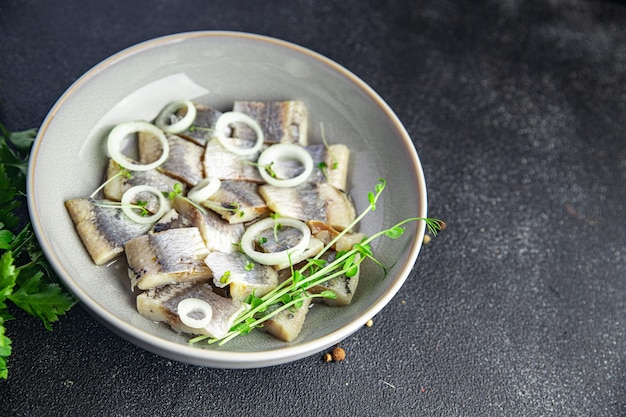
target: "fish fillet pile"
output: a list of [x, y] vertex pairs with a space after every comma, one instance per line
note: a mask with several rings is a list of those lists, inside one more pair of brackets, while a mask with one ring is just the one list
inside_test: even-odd
[[[114, 161], [109, 159], [106, 176], [111, 179], [97, 197], [82, 197], [65, 201], [66, 208], [86, 249], [96, 265], [104, 265], [122, 255], [128, 263], [130, 287], [139, 293], [136, 299], [139, 313], [151, 320], [168, 323], [174, 331], [220, 338], [227, 334], [238, 314], [245, 310], [244, 300], [252, 293], [259, 297], [274, 289], [289, 273], [291, 264], [266, 265], [253, 262], [240, 249], [241, 237], [248, 226], [275, 213], [305, 222], [312, 232], [308, 247], [292, 263], [302, 262], [316, 254], [355, 219], [355, 209], [347, 193], [350, 151], [342, 144], [308, 144], [308, 111], [302, 101], [262, 102], [237, 100], [231, 110], [246, 114], [257, 122], [264, 134], [263, 149], [277, 143], [293, 143], [302, 147], [313, 157], [314, 169], [307, 181], [295, 187], [277, 187], [264, 182], [255, 163], [258, 153], [244, 157], [230, 152], [214, 137], [213, 128], [222, 111], [194, 102], [197, 114], [192, 126], [177, 134], [166, 134], [170, 150], [167, 160], [157, 168], [149, 171], [132, 172], [130, 176], [117, 175], [122, 168]], [[149, 224], [134, 223], [121, 210], [107, 203], [119, 202], [125, 191], [135, 185], [151, 185], [163, 193], [171, 193], [177, 185], [182, 192], [168, 201], [169, 209], [163, 217]], [[301, 330], [309, 305], [308, 299], [297, 312], [286, 310], [265, 323], [264, 330], [285, 341], [293, 341]], [[201, 328], [189, 327], [182, 322], [178, 310], [179, 303], [186, 298], [197, 298], [209, 304], [213, 311], [211, 321]], [[311, 291], [333, 290], [338, 297], [324, 300], [329, 305], [346, 305], [350, 303], [358, 282], [358, 275], [351, 277], [340, 276]], [[298, 242], [302, 235], [297, 229], [287, 227], [272, 231], [257, 246], [259, 251], [274, 252]], [[221, 182], [219, 190], [205, 201], [194, 204], [184, 197], [187, 191], [207, 177], [217, 177]], [[140, 134], [136, 138], [139, 163], [149, 163], [159, 158], [162, 150], [158, 142], [148, 134]], [[244, 124], [232, 124], [228, 137], [238, 146], [248, 146], [256, 134]], [[286, 178], [297, 176], [303, 167], [292, 161], [282, 161], [273, 168]], [[349, 232], [336, 245], [335, 251], [348, 249], [363, 238], [362, 234]], [[157, 202], [146, 195], [146, 208], [151, 211]], [[323, 255], [333, 257], [333, 250]]]

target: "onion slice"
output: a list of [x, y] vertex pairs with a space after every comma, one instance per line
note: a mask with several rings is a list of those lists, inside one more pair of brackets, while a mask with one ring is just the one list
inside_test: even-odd
[[[121, 123], [115, 126], [109, 134], [107, 142], [107, 149], [110, 157], [121, 166], [126, 169], [132, 171], [145, 171], [153, 169], [161, 165], [169, 157], [169, 143], [163, 131], [152, 124], [144, 121], [131, 121]], [[122, 143], [126, 136], [132, 133], [138, 132], [144, 132], [152, 134], [160, 142], [162, 153], [159, 159], [149, 164], [139, 164], [131, 161], [122, 153], [121, 148]]]
[[212, 319], [212, 308], [210, 304], [205, 301], [198, 298], [188, 298], [180, 301], [177, 306], [178, 315], [182, 323], [187, 326], [196, 329], [205, 327]]
[[[289, 143], [280, 143], [271, 146], [264, 150], [260, 155], [258, 159], [258, 166], [259, 172], [263, 179], [270, 185], [278, 187], [294, 187], [307, 181], [313, 170], [314, 163], [312, 157], [308, 151], [301, 146]], [[266, 168], [273, 162], [283, 159], [293, 159], [298, 161], [304, 166], [304, 171], [296, 177], [284, 179], [275, 178], [269, 174]]]
[[207, 177], [202, 180], [195, 185], [187, 194], [187, 198], [192, 201], [198, 203], [208, 200], [210, 197], [218, 191], [221, 185], [221, 181], [216, 177]]
[[[311, 236], [311, 232], [308, 226], [304, 222], [291, 218], [284, 218], [274, 219], [270, 217], [259, 221], [249, 226], [242, 236], [241, 243], [241, 248], [246, 255], [259, 264], [268, 265], [276, 265], [285, 263], [289, 263], [290, 255], [297, 255], [301, 253], [308, 247]], [[256, 251], [254, 248], [254, 243], [260, 233], [265, 230], [272, 229], [277, 222], [284, 226], [293, 227], [299, 230], [302, 234], [302, 238], [298, 244], [288, 249], [282, 251], [267, 253]]]
[[[260, 150], [264, 142], [264, 135], [257, 121], [243, 113], [231, 111], [223, 113], [217, 120], [215, 124], [215, 135], [225, 149], [233, 153], [241, 156], [254, 154]], [[249, 126], [256, 133], [256, 141], [253, 147], [247, 148], [241, 148], [230, 143], [225, 133], [228, 127], [231, 123], [243, 123]]]
[[[155, 222], [161, 218], [169, 209], [169, 203], [161, 191], [149, 185], [139, 185], [130, 188], [122, 195], [121, 204], [122, 211], [132, 220], [137, 223], [146, 224]], [[143, 192], [151, 193], [158, 197], [159, 203], [159, 208], [156, 213], [148, 216], [142, 216], [135, 212], [132, 207], [134, 199], [136, 195]]]
[[[192, 125], [196, 118], [197, 110], [194, 104], [189, 100], [178, 100], [170, 103], [164, 107], [155, 120], [155, 125], [167, 133], [176, 134], [184, 131]], [[185, 116], [173, 123], [168, 123], [176, 119], [174, 115], [176, 111], [185, 106], [187, 110]], [[175, 119], [171, 119], [173, 115]]]

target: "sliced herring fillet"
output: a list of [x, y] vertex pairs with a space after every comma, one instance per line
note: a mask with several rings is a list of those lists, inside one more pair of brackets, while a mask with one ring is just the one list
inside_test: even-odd
[[238, 250], [236, 245], [239, 243], [244, 232], [244, 227], [242, 223], [236, 223], [232, 224], [225, 220], [218, 214], [210, 210], [200, 209], [185, 198], [177, 197], [173, 203], [174, 208], [191, 224], [199, 229], [206, 246], [209, 251], [231, 252]]
[[211, 278], [211, 272], [202, 260], [209, 254], [198, 228], [194, 227], [170, 229], [157, 233], [151, 232], [145, 235], [129, 240], [124, 246], [129, 267], [129, 275], [132, 288], [147, 289], [175, 283], [199, 281], [205, 279]]
[[314, 170], [309, 181], [320, 183], [325, 182], [342, 191], [347, 191], [347, 180], [349, 171], [350, 155], [349, 149], [346, 145], [340, 144], [334, 144], [329, 146], [321, 145], [312, 145], [305, 147], [312, 156], [314, 161]]
[[[283, 227], [274, 234], [274, 229], [266, 230], [260, 233], [257, 238], [257, 245], [260, 250], [266, 253], [277, 252], [289, 249], [295, 246], [300, 242], [302, 235], [299, 231], [291, 227]], [[304, 251], [290, 255], [290, 261], [272, 266], [277, 270], [283, 270], [302, 261], [315, 256], [324, 248], [324, 243], [312, 235], [308, 244]], [[280, 218], [276, 221], [280, 224]]]
[[[247, 156], [239, 156], [229, 151], [221, 145], [218, 139], [214, 138], [208, 141], [206, 145], [203, 161], [204, 177], [215, 177], [221, 180], [241, 180], [257, 182], [259, 183], [263, 181], [255, 164], [260, 152]], [[240, 146], [240, 140], [234, 139], [233, 142], [235, 146]]]
[[270, 266], [263, 265], [251, 262], [244, 254], [237, 252], [226, 253], [218, 252], [212, 252], [206, 257], [204, 261], [211, 270], [213, 274], [213, 283], [217, 288], [229, 287], [229, 293], [231, 297], [242, 301], [253, 292], [256, 296], [261, 297], [273, 289], [278, 285], [278, 276], [276, 270]]
[[[170, 149], [168, 158], [157, 169], [161, 172], [169, 176], [185, 183], [192, 187], [204, 178], [202, 160], [204, 152], [204, 147], [176, 135], [168, 134], [166, 136]], [[138, 140], [139, 158], [140, 162], [145, 164], [150, 163], [158, 159], [162, 152], [160, 144], [149, 134], [141, 131], [138, 135]]]
[[[360, 267], [354, 276], [349, 277], [344, 274], [333, 278], [309, 289], [308, 291], [314, 294], [318, 294], [326, 290], [330, 290], [334, 292], [337, 298], [323, 298], [323, 303], [332, 306], [346, 306], [350, 304], [358, 286], [360, 273]], [[336, 252], [326, 252], [322, 258], [327, 260], [328, 262], [332, 262], [336, 257]], [[357, 254], [357, 261], [361, 256]]]
[[269, 209], [258, 191], [258, 184], [247, 181], [221, 180], [220, 189], [206, 201], [199, 203], [202, 205], [218, 213], [230, 223], [242, 223], [269, 216]]
[[130, 171], [128, 176], [120, 175], [114, 178], [112, 178], [118, 174], [122, 168], [114, 161], [110, 159], [107, 171], [107, 179], [113, 179], [105, 185], [103, 190], [105, 198], [116, 201], [120, 201], [124, 193], [131, 187], [139, 185], [148, 185], [153, 187], [162, 192], [168, 192], [172, 191], [177, 183], [181, 184], [182, 191], [186, 192], [187, 187], [185, 183], [162, 173], [155, 169], [146, 171]]
[[[138, 295], [136, 302], [139, 313], [150, 320], [168, 323], [173, 330], [178, 332], [201, 335], [206, 335], [216, 338], [222, 338], [227, 334], [236, 318], [244, 309], [243, 304], [237, 300], [220, 296], [212, 291], [210, 284], [206, 283], [182, 283], [184, 284], [169, 285], [155, 289], [151, 289]], [[179, 302], [188, 298], [199, 298], [212, 306], [212, 319], [205, 327], [197, 329], [186, 326], [180, 320], [177, 307]]]
[[344, 230], [356, 217], [356, 209], [345, 193], [326, 183], [311, 184], [306, 183], [296, 187], [282, 188], [265, 184], [259, 187], [259, 192], [266, 202], [269, 208], [282, 216], [295, 218], [304, 221], [318, 220], [329, 224], [337, 230]]
[[124, 252], [124, 244], [132, 239], [145, 234], [152, 228], [152, 224], [139, 224], [129, 219], [120, 209], [99, 206], [110, 202], [105, 200], [83, 199], [73, 199], [65, 201], [65, 206], [85, 247], [96, 265], [102, 265]]
[[[324, 245], [328, 244], [339, 235], [340, 232], [328, 224], [317, 220], [313, 220], [307, 222], [313, 236], [314, 236], [322, 241]], [[337, 251], [346, 251], [352, 249], [354, 245], [361, 242], [366, 237], [365, 234], [357, 232], [349, 232], [340, 237], [335, 243], [333, 248]]]
[[278, 313], [273, 317], [264, 322], [262, 329], [272, 335], [284, 341], [289, 342], [293, 341], [299, 334], [301, 330], [311, 302], [311, 298], [304, 298], [303, 301], [302, 306], [298, 308], [293, 307], [289, 309], [286, 309]]
[[212, 131], [218, 118], [223, 114], [221, 111], [205, 105], [197, 103], [194, 103], [196, 110], [196, 117], [192, 125], [186, 130], [177, 134], [180, 136], [204, 147], [212, 135]]
[[[297, 143], [304, 146], [308, 144], [308, 111], [304, 102], [296, 100], [291, 100], [287, 101], [235, 101], [233, 107], [233, 111], [244, 113], [256, 120], [264, 133], [265, 143], [271, 144], [276, 143]], [[243, 138], [247, 138], [255, 134], [246, 126], [241, 124], [236, 126], [235, 131], [235, 136]]]

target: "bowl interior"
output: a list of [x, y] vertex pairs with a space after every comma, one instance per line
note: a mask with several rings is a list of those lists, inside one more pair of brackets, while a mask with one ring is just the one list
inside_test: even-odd
[[358, 329], [393, 297], [408, 275], [418, 255], [424, 230], [423, 223], [409, 225], [405, 234], [397, 241], [384, 238], [372, 244], [375, 256], [390, 269], [386, 277], [380, 268], [369, 263], [363, 268], [358, 290], [351, 306], [339, 308], [316, 306], [308, 313], [304, 329], [296, 341], [287, 344], [260, 332], [237, 338], [222, 347], [188, 346], [187, 337], [174, 332], [164, 325], [150, 321], [137, 314], [123, 259], [100, 267], [94, 265], [85, 250], [64, 207], [66, 199], [89, 196], [102, 181], [106, 162], [104, 143], [107, 133], [118, 122], [139, 119], [151, 120], [165, 104], [173, 100], [194, 99], [224, 111], [229, 110], [234, 100], [304, 100], [309, 110], [309, 136], [311, 142], [321, 142], [320, 129], [322, 124], [329, 143], [345, 143], [351, 150], [350, 192], [359, 212], [368, 206], [367, 193], [373, 190], [378, 178], [387, 179], [387, 187], [373, 212], [361, 223], [361, 230], [368, 234], [386, 228], [407, 217], [426, 217], [426, 191], [421, 165], [411, 141], [398, 119], [378, 95], [354, 75], [337, 64], [311, 51], [286, 42], [256, 35], [226, 32], [194, 32], [160, 38], [131, 47], [100, 63], [73, 84], [54, 106], [42, 126], [32, 152], [30, 167], [28, 201], [34, 228], [48, 258], [67, 287], [91, 313], [119, 335], [148, 350], [176, 360], [214, 367], [251, 367], [271, 365], [298, 359], [331, 346]]

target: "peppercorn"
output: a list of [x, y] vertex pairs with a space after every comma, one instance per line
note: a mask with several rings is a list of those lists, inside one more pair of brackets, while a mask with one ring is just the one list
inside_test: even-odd
[[340, 347], [335, 347], [332, 352], [332, 359], [337, 362], [339, 361], [343, 361], [345, 358], [346, 354], [344, 349]]

